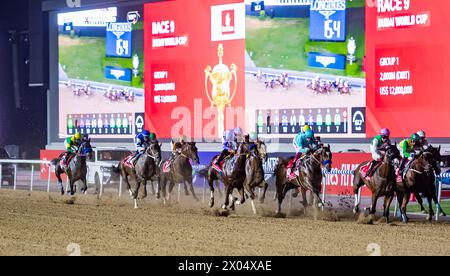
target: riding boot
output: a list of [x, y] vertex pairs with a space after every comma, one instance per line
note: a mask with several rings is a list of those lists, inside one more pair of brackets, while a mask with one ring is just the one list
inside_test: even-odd
[[412, 163], [413, 159], [409, 160], [408, 158], [406, 163], [405, 161], [406, 164], [403, 172], [403, 175], [406, 175], [410, 168]]
[[221, 162], [224, 160], [228, 153], [229, 152], [225, 150], [223, 151], [222, 151], [219, 157], [215, 163], [216, 166], [220, 166]]
[[401, 174], [403, 174], [405, 167], [405, 166], [407, 162], [407, 158], [403, 158], [401, 161], [399, 168], [400, 175]]
[[374, 168], [377, 163], [377, 161], [376, 160], [372, 160], [372, 161], [365, 177], [371, 177], [373, 174]]

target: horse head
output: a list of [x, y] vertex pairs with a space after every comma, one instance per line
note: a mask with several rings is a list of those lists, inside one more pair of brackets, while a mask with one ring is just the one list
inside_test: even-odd
[[330, 172], [332, 168], [332, 154], [330, 145], [325, 146], [324, 144], [318, 151], [319, 151], [320, 155], [320, 160], [322, 164], [325, 168], [327, 172]]
[[161, 152], [161, 145], [159, 142], [155, 141], [154, 141], [150, 143], [150, 144], [147, 148], [146, 154], [152, 158], [153, 158], [156, 164], [159, 165], [162, 159]]
[[89, 139], [84, 141], [83, 141], [78, 149], [77, 154], [77, 155], [82, 156], [86, 156], [90, 159], [92, 158], [93, 150], [90, 142], [92, 141]]
[[435, 161], [432, 153], [424, 150], [418, 159], [419, 163], [424, 170], [424, 172], [428, 174], [432, 172], [433, 170], [433, 165]]
[[440, 149], [441, 151], [441, 146], [438, 147], [440, 148], [436, 148], [431, 145], [425, 149], [425, 152], [428, 152], [432, 154], [433, 158], [432, 163], [431, 163], [436, 173], [439, 174], [441, 173], [441, 156]]
[[267, 148], [265, 142], [258, 139], [256, 142], [256, 148], [259, 158], [264, 161], [267, 161], [268, 157]]
[[384, 147], [385, 155], [385, 162], [390, 164], [399, 163], [400, 159], [401, 158], [399, 148], [398, 150], [397, 145], [396, 143], [394, 144], [386, 145], [385, 149]]
[[180, 152], [195, 163], [198, 164], [200, 164], [200, 159], [198, 155], [198, 149], [195, 142], [187, 142], [182, 146], [182, 151]]

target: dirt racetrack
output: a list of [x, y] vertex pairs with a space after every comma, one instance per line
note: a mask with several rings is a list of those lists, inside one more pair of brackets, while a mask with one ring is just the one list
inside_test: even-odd
[[273, 202], [259, 207], [259, 211], [267, 215], [251, 216], [249, 204], [238, 206], [238, 212], [226, 217], [218, 215], [218, 211], [211, 211], [205, 204], [191, 202], [190, 198], [182, 197], [182, 203], [165, 206], [151, 198], [137, 210], [133, 210], [131, 201], [127, 198], [114, 200], [112, 194], [107, 193], [100, 199], [94, 196], [77, 196], [74, 202], [68, 201], [68, 197], [37, 192], [10, 191], [0, 190], [0, 255], [68, 255], [67, 247], [71, 243], [79, 244], [82, 255], [257, 255], [369, 255], [368, 245], [374, 243], [379, 244], [382, 255], [450, 255], [450, 224], [442, 222], [432, 223], [412, 221], [408, 226], [397, 222], [389, 225], [376, 222], [372, 225], [356, 223], [356, 219], [348, 213], [327, 213], [316, 218], [312, 216], [304, 216], [297, 212], [284, 218], [273, 218]]

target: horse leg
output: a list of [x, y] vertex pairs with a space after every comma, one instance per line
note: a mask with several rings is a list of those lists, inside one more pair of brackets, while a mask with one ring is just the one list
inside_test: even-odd
[[[188, 196], [189, 196], [188, 186], [185, 180], [183, 187], [184, 186], [185, 195]], [[195, 199], [195, 194], [194, 197]]]
[[236, 204], [241, 205], [245, 203], [245, 200], [244, 187], [240, 187], [242, 188], [239, 188], [239, 193], [241, 197], [241, 199], [237, 201], [236, 200]]
[[362, 177], [359, 172], [356, 172], [355, 175], [353, 183], [353, 187], [354, 195], [355, 201], [354, 199], [355, 205], [353, 211], [354, 215], [355, 214], [359, 212], [360, 198], [359, 196], [360, 190], [364, 183], [363, 182]]
[[154, 197], [156, 194], [156, 190], [155, 189], [153, 180], [150, 180], [150, 183], [151, 193]]
[[440, 215], [446, 217], [444, 216], [448, 216], [447, 215], [442, 208], [437, 198], [436, 192], [432, 193], [432, 196], [433, 200], [437, 206], [437, 211]]
[[156, 177], [155, 183], [156, 181], [157, 185], [156, 183], [157, 186], [156, 191], [156, 199], [160, 199], [161, 197], [161, 192], [160, 179], [161, 179], [160, 177]]
[[385, 217], [386, 223], [388, 223], [390, 222], [390, 218], [389, 209], [393, 199], [393, 195], [388, 195], [390, 196], [385, 196], [384, 201], [384, 209], [383, 216]]
[[[190, 177], [187, 182], [187, 184], [186, 184], [186, 180], [184, 184], [186, 188], [186, 186], [188, 184], [190, 191], [195, 201], [196, 200], [198, 202], [200, 201], [198, 197], [196, 196], [193, 185], [193, 181], [192, 177]], [[189, 195], [189, 193], [185, 194], [188, 195]]]
[[225, 187], [225, 201], [223, 205], [222, 204], [222, 209], [225, 209], [226, 210], [229, 204], [229, 197], [231, 196], [232, 190], [230, 186], [232, 186], [228, 183], [224, 183]]
[[[307, 194], [306, 196], [307, 191], [306, 189], [302, 187], [301, 190], [302, 196], [302, 200], [303, 198], [302, 202], [301, 202], [304, 208], [304, 213], [306, 216], [307, 212], [308, 203], [307, 198]], [[313, 202], [312, 200], [311, 203]], [[312, 193], [311, 194], [312, 196]]]
[[432, 202], [432, 196], [428, 195], [427, 197], [427, 201], [429, 206], [429, 212], [427, 216], [427, 220], [430, 221], [433, 219], [434, 213]]
[[260, 200], [259, 198], [261, 204], [264, 204], [267, 190], [269, 185], [267, 185], [269, 184], [265, 181], [262, 182], [263, 193], [260, 198]]
[[87, 180], [85, 176], [84, 176], [82, 180], [83, 186], [81, 189], [81, 193], [85, 195], [87, 195], [87, 191], [88, 187], [87, 184]]
[[401, 206], [401, 210], [402, 222], [406, 224], [409, 220], [406, 213], [407, 205], [409, 201], [410, 195], [411, 194], [407, 192], [403, 194], [403, 197]]
[[141, 179], [140, 185], [139, 186], [139, 190], [137, 191], [138, 199], [142, 200], [143, 199], [147, 197], [147, 191], [146, 186], [147, 182], [146, 179]]
[[64, 187], [62, 182], [61, 173], [62, 173], [60, 168], [58, 164], [56, 169], [55, 167], [55, 174], [58, 180], [58, 184], [60, 188], [61, 192], [61, 195], [64, 195]]
[[222, 190], [220, 188], [220, 181], [218, 180], [213, 181], [215, 182], [217, 189], [219, 193], [219, 195], [222, 199], [223, 195]]
[[415, 198], [416, 196], [417, 201], [419, 204], [421, 208], [421, 212], [424, 214], [426, 214], [427, 213], [423, 205], [423, 200], [419, 193], [415, 192], [414, 193]]
[[210, 190], [210, 195], [209, 206], [211, 209], [214, 205], [214, 190], [215, 192], [214, 183], [216, 181], [214, 181], [212, 173], [214, 173], [210, 170], [208, 173], [208, 183]]
[[377, 193], [373, 193], [372, 196], [372, 203], [371, 208], [369, 214], [373, 215], [374, 214], [376, 213], [376, 208], [377, 202], [379, 197]]
[[175, 182], [171, 180], [169, 180], [169, 186], [168, 195], [168, 199], [166, 200], [170, 201], [170, 198], [172, 193], [175, 186]]
[[70, 194], [72, 197], [75, 193], [74, 188], [75, 181], [71, 176], [71, 179], [69, 181], [70, 185], [69, 183], [70, 190]]

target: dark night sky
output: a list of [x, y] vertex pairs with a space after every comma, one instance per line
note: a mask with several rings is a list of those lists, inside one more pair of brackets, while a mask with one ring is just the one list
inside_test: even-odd
[[[21, 152], [26, 152], [26, 158], [39, 157], [39, 149], [45, 146], [46, 140], [46, 107], [45, 88], [28, 88], [28, 81], [29, 71], [25, 61], [29, 59], [29, 44], [23, 39], [18, 38], [18, 55], [17, 62], [19, 69], [19, 80], [20, 106], [16, 109], [13, 79], [13, 64], [12, 43], [9, 41], [10, 37], [9, 30], [29, 31], [30, 19], [29, 1], [35, 3], [40, 0], [15, 0], [13, 1], [2, 1], [2, 6], [0, 10], [0, 123], [0, 146], [8, 144], [12, 144], [19, 145]], [[39, 45], [39, 50], [44, 51], [43, 45]]]

